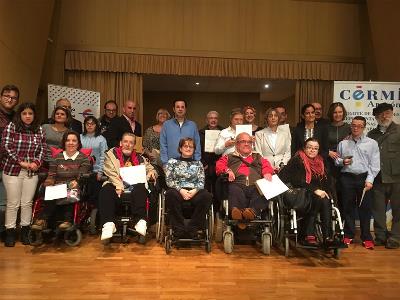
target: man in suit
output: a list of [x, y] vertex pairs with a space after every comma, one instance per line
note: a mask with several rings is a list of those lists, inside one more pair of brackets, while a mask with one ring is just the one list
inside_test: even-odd
[[315, 119], [316, 123], [317, 123], [321, 126], [326, 126], [330, 124], [330, 122], [328, 119], [324, 118], [323, 117], [323, 111], [322, 106], [321, 104], [317, 102], [312, 102], [314, 103], [310, 103], [314, 106], [315, 110]]
[[142, 137], [142, 127], [140, 123], [135, 120], [136, 109], [137, 105], [134, 100], [126, 100], [123, 105], [123, 114], [120, 116], [113, 119], [107, 130], [105, 134], [105, 139], [106, 137], [108, 147], [110, 148], [118, 146], [123, 134], [128, 132], [133, 134], [138, 137]]

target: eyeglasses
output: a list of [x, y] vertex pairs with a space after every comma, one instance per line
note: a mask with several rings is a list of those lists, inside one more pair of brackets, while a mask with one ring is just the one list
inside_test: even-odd
[[351, 124], [351, 128], [360, 129], [364, 128], [364, 125], [361, 125]]
[[319, 151], [319, 147], [306, 146], [306, 149], [309, 150]]
[[2, 95], [3, 98], [4, 96], [4, 98], [9, 100], [14, 101], [18, 100], [18, 97], [14, 96], [6, 95]]
[[94, 126], [97, 124], [93, 122], [87, 122], [86, 125], [90, 126]]
[[188, 144], [184, 145], [183, 144], [182, 148], [190, 149], [194, 149], [194, 146], [190, 145], [186, 145]]
[[115, 109], [105, 109], [106, 112], [117, 112], [117, 110]]
[[236, 142], [240, 144], [244, 144], [251, 145], [253, 143], [250, 139], [250, 141], [248, 140], [241, 140]]

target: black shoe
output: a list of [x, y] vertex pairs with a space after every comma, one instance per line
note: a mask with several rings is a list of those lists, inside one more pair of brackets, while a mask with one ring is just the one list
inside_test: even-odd
[[388, 249], [398, 249], [400, 247], [400, 243], [398, 241], [391, 238], [389, 238], [386, 243], [386, 246], [384, 246]]
[[20, 232], [20, 242], [24, 245], [28, 245], [30, 244], [29, 237], [29, 233], [30, 227], [28, 226], [22, 226]]
[[5, 246], [8, 247], [14, 247], [15, 245], [16, 233], [15, 228], [10, 228], [12, 229], [6, 229], [6, 233]]

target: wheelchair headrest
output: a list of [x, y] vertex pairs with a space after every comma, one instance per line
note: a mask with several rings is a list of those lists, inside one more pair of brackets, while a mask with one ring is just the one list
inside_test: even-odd
[[[51, 154], [52, 158], [55, 158], [56, 156], [64, 151], [62, 148], [58, 148], [50, 146]], [[90, 148], [81, 148], [79, 151], [87, 157], [89, 158], [92, 152], [92, 149]]]

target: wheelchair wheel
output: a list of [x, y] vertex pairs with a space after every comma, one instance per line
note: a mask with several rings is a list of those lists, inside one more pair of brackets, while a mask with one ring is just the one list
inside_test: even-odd
[[206, 241], [205, 245], [205, 249], [207, 253], [210, 253], [212, 248], [210, 239], [209, 241]]
[[35, 246], [39, 246], [43, 244], [43, 239], [42, 232], [37, 230], [30, 230], [28, 234], [28, 238], [30, 243], [30, 245]]
[[341, 254], [341, 250], [343, 250], [339, 248], [335, 248], [333, 251], [333, 255], [335, 259], [340, 259]]
[[213, 207], [211, 204], [207, 218], [208, 224], [209, 239], [211, 242], [214, 238], [214, 214]]
[[265, 255], [270, 255], [271, 247], [271, 235], [267, 233], [263, 233], [261, 237], [262, 253]]
[[163, 195], [160, 195], [159, 215], [159, 222], [158, 226], [159, 230], [159, 237], [158, 241], [160, 244], [164, 241], [165, 235], [165, 221], [166, 223], [165, 216], [165, 199]]
[[282, 201], [280, 197], [279, 197], [274, 201], [273, 206], [272, 228], [273, 237], [272, 240], [273, 244], [278, 247], [282, 245], [283, 240], [284, 226], [284, 218], [282, 209], [283, 209]]
[[285, 257], [288, 257], [289, 255], [290, 246], [289, 245], [289, 237], [285, 236], [284, 241], [284, 247]]
[[96, 226], [96, 219], [98, 210], [99, 209], [93, 208], [90, 214], [89, 232], [90, 235], [95, 235], [97, 233]]
[[227, 231], [228, 232], [224, 232], [223, 238], [224, 246], [224, 252], [227, 254], [231, 254], [233, 251], [234, 241], [234, 237], [233, 232]]
[[170, 236], [165, 236], [165, 248], [166, 254], [170, 254], [172, 249], [172, 242], [170, 238], [168, 237]]
[[216, 222], [215, 220], [216, 225], [215, 229], [215, 233], [214, 237], [216, 242], [222, 242], [223, 240], [223, 219], [221, 219], [220, 214], [221, 213], [217, 212], [216, 217]]
[[82, 239], [82, 232], [78, 229], [74, 229], [76, 230], [70, 230], [65, 232], [64, 235], [64, 240], [67, 245], [71, 247], [74, 247], [79, 245]]

